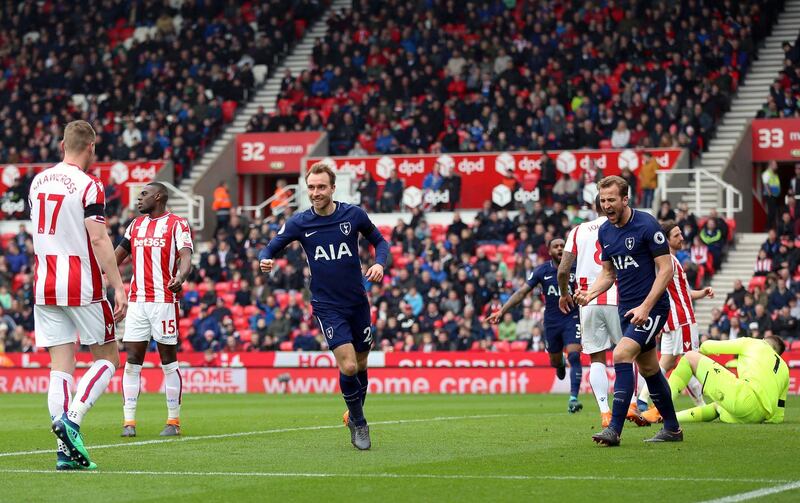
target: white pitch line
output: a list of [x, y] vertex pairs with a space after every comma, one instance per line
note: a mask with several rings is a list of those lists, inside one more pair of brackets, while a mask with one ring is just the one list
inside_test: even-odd
[[[206, 435], [128, 442], [98, 445], [87, 445], [91, 450], [116, 448], [128, 446], [135, 446], [159, 444], [173, 442], [183, 442], [227, 438], [274, 434], [305, 431], [312, 431], [330, 429], [342, 429], [342, 424], [336, 425], [327, 425], [276, 429], [222, 434]], [[512, 414], [496, 414], [490, 415], [448, 416], [441, 416], [430, 418], [395, 420], [379, 421], [370, 423], [370, 425], [388, 425], [436, 422], [454, 420], [484, 419], [508, 417]], [[44, 454], [52, 454], [56, 451], [52, 450], [37, 450], [0, 453], [0, 457], [11, 457]]]
[[[707, 478], [699, 477], [628, 477], [587, 475], [583, 476], [535, 475], [469, 474], [410, 474], [388, 473], [359, 473], [359, 477], [393, 479], [471, 480], [540, 481], [544, 480], [567, 481], [620, 481], [643, 482], [647, 481], [666, 482], [737, 482], [768, 483], [785, 482], [784, 480], [766, 479], [740, 479], [711, 477]], [[137, 475], [154, 476], [175, 476], [206, 477], [211, 476], [234, 477], [297, 478], [352, 478], [352, 473], [311, 473], [289, 472], [238, 472], [154, 471], [80, 471], [60, 472], [53, 470], [16, 469], [0, 469], [0, 473], [7, 474], [45, 474], [82, 473], [88, 476], [111, 475], [133, 476]]]
[[703, 503], [732, 503], [750, 500], [770, 495], [793, 490], [800, 489], [800, 481], [796, 481], [773, 487], [765, 488], [715, 499], [707, 501]]

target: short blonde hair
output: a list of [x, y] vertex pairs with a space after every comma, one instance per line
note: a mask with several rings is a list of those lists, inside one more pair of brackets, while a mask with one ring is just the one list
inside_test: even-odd
[[65, 152], [78, 153], [86, 149], [91, 144], [96, 142], [96, 133], [90, 124], [83, 120], [76, 120], [67, 124], [64, 130], [64, 135], [63, 139]]
[[336, 181], [336, 175], [334, 171], [326, 164], [322, 162], [317, 162], [310, 167], [305, 176], [306, 182], [309, 175], [314, 174], [319, 174], [326, 173], [328, 174], [331, 186], [334, 186]]

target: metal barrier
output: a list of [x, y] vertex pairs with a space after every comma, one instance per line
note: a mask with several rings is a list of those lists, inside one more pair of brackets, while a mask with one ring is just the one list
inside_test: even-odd
[[184, 201], [187, 206], [187, 219], [194, 230], [198, 231], [202, 231], [204, 227], [205, 221], [204, 215], [205, 211], [205, 205], [204, 198], [199, 195], [190, 195], [184, 192], [172, 184], [162, 180], [158, 182], [163, 184], [170, 192]]
[[[272, 205], [272, 203], [280, 197], [286, 197], [281, 194], [276, 193], [269, 198], [257, 205], [240, 206], [236, 208], [237, 214], [240, 215], [245, 212], [252, 212], [252, 217], [255, 219], [262, 219], [264, 215], [264, 210]], [[300, 188], [298, 184], [287, 184], [283, 189], [287, 191], [291, 191], [284, 206], [296, 208], [298, 205], [298, 193]], [[271, 209], [271, 213], [278, 214], [283, 211], [283, 207], [279, 206], [274, 209]]]
[[[743, 197], [742, 192], [729, 183], [724, 181], [718, 176], [705, 169], [699, 168], [692, 168], [688, 169], [681, 169], [661, 170], [657, 171], [659, 191], [662, 200], [668, 199], [668, 194], [694, 194], [694, 213], [701, 216], [701, 193], [702, 179], [705, 177], [718, 185], [724, 192], [724, 206], [718, 209], [725, 215], [725, 218], [734, 218], [734, 213], [741, 212], [743, 208]], [[695, 177], [694, 182], [694, 186], [680, 187], [668, 187], [668, 179], [674, 175], [690, 175]]]

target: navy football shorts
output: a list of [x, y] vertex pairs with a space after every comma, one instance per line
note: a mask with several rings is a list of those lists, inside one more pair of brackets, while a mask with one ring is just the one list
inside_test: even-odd
[[578, 314], [574, 314], [576, 316], [568, 318], [561, 322], [550, 324], [545, 324], [544, 335], [546, 349], [548, 353], [562, 353], [565, 347], [571, 344], [581, 344], [580, 320]]
[[643, 325], [639, 326], [633, 325], [630, 321], [630, 317], [624, 318], [624, 314], [632, 308], [624, 308], [620, 307], [619, 310], [621, 327], [623, 336], [632, 339], [640, 345], [642, 354], [656, 347], [656, 337], [662, 330], [667, 320], [669, 314], [669, 310], [655, 308], [651, 311], [647, 320]]
[[372, 344], [371, 322], [370, 307], [368, 301], [356, 306], [334, 307], [313, 305], [313, 313], [331, 351], [339, 346], [349, 343], [353, 344], [355, 351], [359, 353], [369, 351]]

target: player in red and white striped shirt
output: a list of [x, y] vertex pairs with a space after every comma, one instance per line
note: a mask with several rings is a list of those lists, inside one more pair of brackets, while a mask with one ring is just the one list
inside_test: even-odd
[[193, 246], [190, 228], [186, 220], [167, 211], [168, 191], [162, 183], [154, 182], [144, 187], [138, 199], [138, 210], [143, 214], [129, 224], [123, 240], [115, 251], [118, 265], [131, 256], [133, 260], [133, 273], [129, 296], [130, 303], [123, 339], [128, 354], [123, 378], [124, 412], [123, 437], [136, 437], [135, 417], [140, 385], [140, 375], [146, 351], [151, 338], [156, 340], [161, 359], [168, 412], [167, 423], [160, 436], [180, 435], [180, 408], [182, 393], [182, 378], [178, 368], [177, 353], [179, 310], [178, 300], [182, 285], [190, 273]]
[[[604, 429], [610, 423], [611, 413], [608, 401], [609, 384], [606, 368], [606, 351], [619, 342], [622, 336], [617, 305], [617, 289], [615, 284], [612, 287], [592, 301], [589, 305], [580, 307], [581, 332], [583, 353], [590, 355], [591, 364], [589, 376], [592, 389], [601, 412], [601, 423]], [[596, 210], [601, 216], [594, 220], [582, 223], [572, 229], [568, 235], [562, 260], [559, 266], [558, 277], [561, 292], [569, 292], [567, 285], [572, 264], [576, 262], [576, 278], [580, 290], [587, 290], [602, 273], [601, 251], [598, 235], [599, 227], [608, 220], [603, 216], [598, 196], [596, 200]], [[558, 303], [563, 312], [568, 312], [574, 304], [572, 297], [563, 293]], [[628, 419], [640, 425], [646, 425], [633, 406], [629, 411]]]
[[[662, 223], [662, 230], [668, 238], [673, 266], [673, 277], [667, 288], [670, 300], [671, 308], [668, 319], [661, 337], [661, 353], [659, 363], [661, 370], [665, 375], [677, 365], [678, 356], [692, 350], [696, 351], [699, 347], [699, 336], [692, 302], [706, 297], [713, 298], [715, 293], [710, 286], [701, 290], [691, 290], [682, 265], [676, 258], [675, 253], [683, 248], [684, 240], [681, 229], [672, 220]], [[696, 404], [700, 405], [704, 404], [702, 396], [702, 385], [694, 378], [687, 387]], [[642, 415], [651, 422], [657, 422], [660, 418], [657, 409], [652, 408]], [[638, 399], [646, 403], [649, 398], [649, 392], [645, 386], [641, 389]]]
[[[35, 256], [34, 275], [35, 306], [34, 313], [36, 346], [48, 348], [51, 358], [51, 368], [48, 401], [53, 431], [58, 438], [58, 455], [56, 469], [95, 469], [83, 444], [80, 428], [83, 417], [107, 387], [120, 361], [115, 339], [115, 322], [124, 317], [127, 307], [122, 281], [114, 259], [114, 252], [105, 227], [103, 185], [98, 179], [86, 173], [93, 160], [96, 134], [86, 121], [73, 121], [66, 126], [61, 144], [64, 151], [63, 161], [35, 176], [31, 183], [29, 201], [34, 228], [33, 243]], [[75, 364], [75, 344], [78, 340], [90, 348], [95, 362], [79, 381], [75, 397], [71, 397]], [[105, 272], [109, 283], [115, 292], [115, 308], [113, 312], [106, 298], [101, 270]]]

